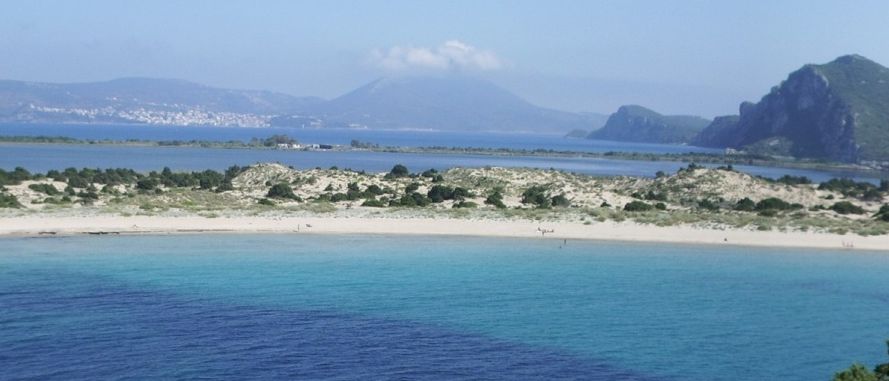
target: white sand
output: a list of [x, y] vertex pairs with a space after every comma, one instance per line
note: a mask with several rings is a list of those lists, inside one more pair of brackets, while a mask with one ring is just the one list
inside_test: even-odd
[[[569, 222], [504, 221], [433, 218], [401, 218], [350, 217], [344, 218], [320, 217], [233, 217], [206, 218], [202, 217], [116, 216], [62, 217], [22, 216], [0, 218], [0, 236], [68, 235], [93, 233], [126, 234], [157, 234], [226, 232], [231, 233], [267, 233], [370, 234], [450, 235], [559, 239], [619, 240], [625, 241], [754, 246], [822, 248], [889, 251], [889, 235], [873, 236], [842, 235], [822, 233], [706, 229], [686, 226], [662, 227], [625, 222], [604, 222], [587, 225]], [[540, 229], [553, 231], [542, 235]]]

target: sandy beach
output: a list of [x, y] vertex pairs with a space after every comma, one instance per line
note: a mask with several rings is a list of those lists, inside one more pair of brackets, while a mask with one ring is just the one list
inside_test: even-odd
[[889, 236], [864, 236], [821, 233], [740, 230], [730, 229], [724, 230], [685, 226], [662, 227], [625, 222], [599, 222], [588, 225], [570, 222], [557, 222], [482, 220], [435, 218], [315, 217], [209, 217], [117, 216], [61, 217], [22, 216], [9, 218], [0, 218], [0, 236], [51, 236], [89, 234], [161, 234], [230, 233], [346, 234], [439, 235], [532, 238], [562, 240], [566, 239], [605, 240], [640, 242], [810, 248], [889, 251]]

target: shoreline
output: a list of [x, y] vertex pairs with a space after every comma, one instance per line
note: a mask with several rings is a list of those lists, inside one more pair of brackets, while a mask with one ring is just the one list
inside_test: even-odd
[[588, 225], [574, 222], [543, 222], [528, 220], [502, 220], [434, 218], [324, 217], [219, 217], [211, 218], [195, 216], [183, 217], [139, 216], [39, 217], [0, 217], [0, 237], [49, 237], [83, 235], [237, 234], [263, 233], [286, 234], [363, 234], [491, 237], [502, 238], [532, 238], [558, 240], [616, 241], [640, 243], [658, 243], [782, 248], [840, 249], [852, 251], [877, 251], [889, 253], [889, 235], [873, 236], [843, 235], [827, 233], [763, 231], [732, 229], [723, 230], [689, 226], [666, 226], [644, 225], [631, 222], [599, 222]]

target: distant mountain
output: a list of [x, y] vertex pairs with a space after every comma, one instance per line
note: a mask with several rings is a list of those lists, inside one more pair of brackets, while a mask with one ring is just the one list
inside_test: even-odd
[[641, 106], [635, 105], [627, 105], [621, 107], [609, 117], [604, 127], [588, 135], [588, 139], [596, 139], [633, 142], [660, 143], [688, 143], [703, 129], [711, 122], [707, 119], [695, 116], [677, 115], [663, 115]]
[[756, 104], [746, 102], [740, 105], [740, 115], [735, 121], [718, 118], [694, 140], [695, 144], [713, 147], [729, 147], [770, 153], [848, 162], [889, 160], [889, 69], [858, 55], [846, 55], [824, 65], [806, 65], [791, 74], [780, 85], [775, 87]]
[[[323, 101], [318, 98], [289, 96], [285, 94], [263, 91], [220, 89], [181, 80], [141, 78], [126, 78], [102, 82], [62, 84], [13, 81], [0, 81], [0, 121], [35, 122], [43, 121], [60, 122], [86, 122], [149, 123], [154, 120], [186, 123], [190, 120], [239, 119], [247, 120], [264, 115], [293, 114], [300, 113]], [[227, 115], [215, 115], [223, 112]]]
[[318, 105], [312, 109], [314, 115], [324, 120], [327, 124], [389, 129], [420, 129], [462, 131], [567, 132], [575, 129], [592, 129], [595, 124], [595, 116], [559, 111], [535, 106], [504, 89], [484, 80], [458, 75], [441, 76], [411, 76], [379, 79], [335, 99]]

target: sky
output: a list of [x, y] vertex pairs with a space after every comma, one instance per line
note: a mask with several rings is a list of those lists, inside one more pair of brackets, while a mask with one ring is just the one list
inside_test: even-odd
[[889, 66], [889, 0], [826, 1], [812, 0], [682, 1], [594, 1], [418, 1], [414, 0], [342, 1], [125, 1], [63, 1], [19, 0], [0, 3], [0, 79], [52, 82], [83, 82], [135, 76], [184, 79], [218, 87], [271, 90], [291, 94], [334, 98], [378, 77], [457, 73], [489, 79], [538, 105], [571, 111], [610, 113], [623, 104], [641, 104], [663, 113], [711, 116], [736, 113], [741, 101], [756, 101], [790, 72], [807, 63], [824, 63], [844, 54], [857, 53]]

